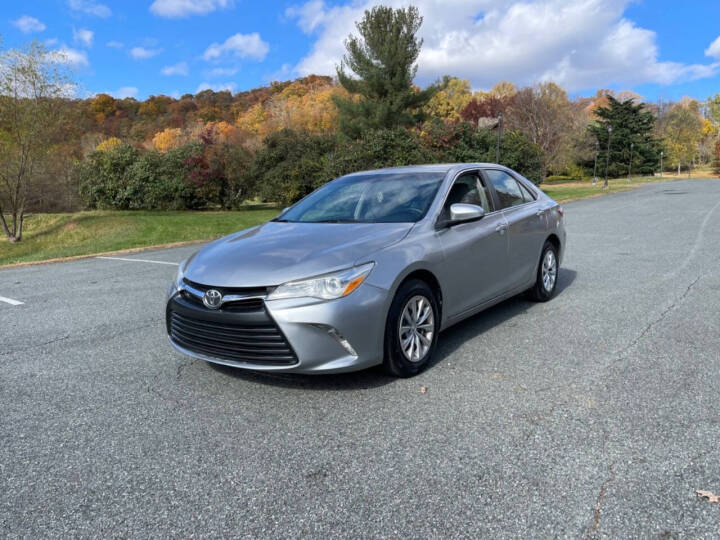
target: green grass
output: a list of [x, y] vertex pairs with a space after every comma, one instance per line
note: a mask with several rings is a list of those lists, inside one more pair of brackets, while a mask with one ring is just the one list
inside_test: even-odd
[[646, 176], [648, 177], [632, 177], [628, 182], [627, 178], [613, 179], [609, 180], [607, 189], [603, 188], [604, 183], [604, 179], [599, 179], [594, 187], [590, 179], [580, 182], [574, 182], [555, 184], [543, 184], [540, 186], [543, 191], [558, 202], [566, 202], [598, 196], [610, 193], [630, 190], [646, 184], [651, 183], [671, 180], [676, 178], [668, 176], [661, 177]]
[[22, 242], [10, 244], [5, 237], [0, 237], [0, 266], [10, 264], [84, 255], [157, 245], [215, 238], [258, 224], [274, 217], [279, 213], [279, 209], [265, 207], [222, 212], [176, 211], [161, 212], [139, 211], [93, 211], [57, 214], [34, 214], [26, 217]]
[[[237, 211], [216, 211], [210, 212], [188, 211], [158, 212], [152, 211], [93, 211], [57, 214], [34, 214], [26, 217], [23, 239], [20, 243], [10, 244], [4, 236], [0, 236], [0, 266], [11, 264], [86, 255], [166, 244], [213, 239], [266, 221], [279, 214], [279, 208], [257, 205]], [[675, 175], [664, 177], [635, 177], [631, 179], [610, 179], [608, 189], [603, 189], [602, 179], [595, 187], [589, 181], [542, 185], [544, 191], [560, 203], [632, 189], [648, 183], [676, 179]], [[708, 178], [713, 175], [696, 170], [692, 176]], [[688, 177], [684, 174], [678, 178], [683, 179]]]

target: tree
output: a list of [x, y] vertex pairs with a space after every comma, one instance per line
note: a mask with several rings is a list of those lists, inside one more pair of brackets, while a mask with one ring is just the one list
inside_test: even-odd
[[[440, 88], [434, 84], [423, 90], [417, 90], [412, 84], [417, 71], [416, 61], [421, 50], [422, 40], [416, 37], [423, 20], [417, 8], [394, 9], [383, 6], [375, 6], [370, 10], [366, 10], [363, 19], [356, 24], [360, 37], [350, 35], [345, 43], [347, 51], [337, 71], [338, 81], [349, 93], [358, 95], [360, 99], [335, 98], [339, 113], [339, 126], [344, 133], [356, 139], [366, 129], [387, 128], [412, 125], [421, 117], [420, 110]], [[359, 78], [354, 78], [346, 72], [346, 68]]]
[[154, 148], [161, 152], [166, 152], [171, 149], [180, 147], [185, 142], [182, 130], [178, 128], [166, 128], [166, 129], [158, 133], [153, 137], [152, 141]]
[[713, 173], [718, 176], [720, 176], [720, 141], [717, 141], [715, 144], [713, 156], [713, 160], [712, 164], [713, 168]]
[[469, 81], [451, 77], [446, 75], [441, 83], [442, 89], [437, 92], [430, 100], [425, 107], [425, 111], [430, 117], [439, 118], [455, 122], [460, 121], [462, 112], [472, 98], [471, 86]]
[[531, 141], [540, 147], [545, 155], [545, 163], [549, 168], [554, 166], [560, 150], [566, 142], [573, 118], [573, 109], [565, 91], [553, 82], [546, 82], [520, 90], [514, 97], [508, 113], [507, 124], [508, 128], [518, 130], [528, 135]]
[[50, 53], [40, 44], [34, 42], [23, 50], [9, 50], [0, 57], [0, 225], [10, 242], [14, 243], [22, 240], [24, 216], [31, 197], [35, 195], [36, 182], [61, 127], [65, 101], [61, 99], [66, 97], [71, 83], [66, 75], [59, 68], [62, 53]]
[[667, 151], [667, 165], [674, 168], [684, 166], [688, 168], [694, 163], [699, 154], [699, 145], [703, 135], [704, 126], [699, 103], [695, 100], [687, 99], [673, 105], [668, 112], [665, 121], [664, 144]]
[[97, 151], [103, 152], [110, 151], [119, 146], [122, 145], [122, 141], [116, 137], [111, 137], [106, 139], [97, 145], [95, 149]]
[[[644, 103], [637, 103], [632, 99], [622, 102], [610, 95], [606, 95], [608, 106], [599, 106], [593, 111], [597, 120], [588, 125], [588, 129], [599, 145], [598, 162], [599, 177], [604, 169], [604, 164], [608, 161], [608, 177], [618, 177], [628, 174], [631, 152], [633, 157], [632, 170], [642, 174], [652, 174], [658, 166], [660, 150], [659, 142], [653, 135], [655, 118], [651, 111], [647, 110]], [[608, 158], [608, 142], [610, 142], [609, 159]], [[588, 167], [592, 167], [592, 163], [587, 163]], [[608, 127], [613, 128], [610, 134]]]

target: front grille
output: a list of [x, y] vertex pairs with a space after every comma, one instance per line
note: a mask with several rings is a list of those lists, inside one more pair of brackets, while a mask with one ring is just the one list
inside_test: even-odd
[[185, 349], [213, 358], [248, 363], [270, 365], [291, 365], [297, 363], [297, 359], [292, 349], [279, 328], [270, 317], [262, 305], [260, 313], [256, 311], [250, 314], [213, 312], [188, 303], [177, 297], [168, 304], [167, 319], [168, 331], [173, 342]]

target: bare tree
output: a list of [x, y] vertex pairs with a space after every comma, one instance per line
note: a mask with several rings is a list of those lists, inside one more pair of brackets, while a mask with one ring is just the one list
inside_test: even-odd
[[507, 121], [509, 129], [517, 129], [527, 134], [533, 142], [539, 146], [544, 152], [546, 165], [553, 165], [565, 143], [568, 135], [572, 130], [573, 120], [573, 107], [564, 90], [553, 82], [547, 82], [520, 90], [514, 97], [509, 112]]
[[34, 42], [23, 50], [10, 50], [0, 55], [0, 225], [11, 244], [22, 240], [23, 224], [29, 198], [32, 194], [41, 169], [61, 126], [62, 98], [70, 95], [71, 83], [60, 67], [65, 64], [61, 53], [49, 52], [40, 44]]

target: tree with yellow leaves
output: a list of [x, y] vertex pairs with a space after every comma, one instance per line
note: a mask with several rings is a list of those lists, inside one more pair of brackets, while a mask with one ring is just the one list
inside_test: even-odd
[[107, 152], [112, 150], [122, 145], [122, 141], [116, 137], [111, 137], [103, 141], [98, 144], [94, 150], [102, 152]]
[[166, 128], [166, 129], [158, 133], [153, 137], [152, 142], [155, 149], [161, 152], [166, 152], [171, 149], [179, 147], [185, 142], [185, 138], [183, 135], [183, 131], [179, 128]]
[[466, 106], [472, 98], [471, 86], [469, 81], [446, 75], [443, 79], [441, 86], [441, 90], [434, 94], [433, 96], [424, 108], [425, 113], [432, 117], [456, 122], [461, 119], [461, 112]]

